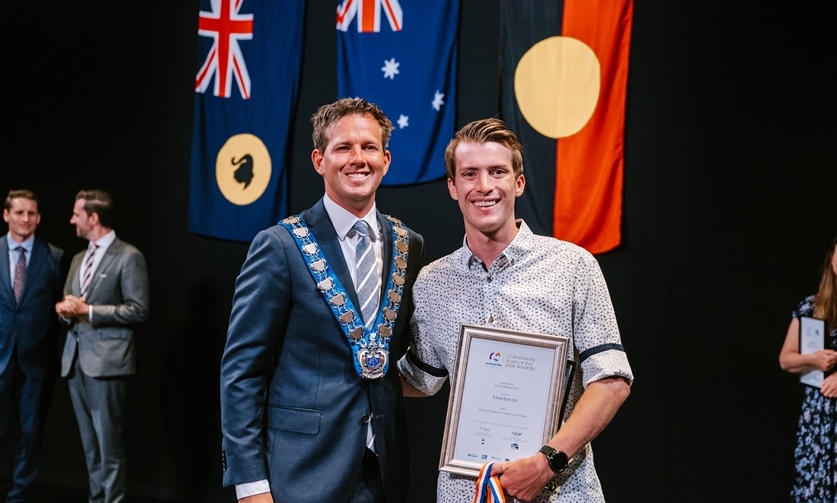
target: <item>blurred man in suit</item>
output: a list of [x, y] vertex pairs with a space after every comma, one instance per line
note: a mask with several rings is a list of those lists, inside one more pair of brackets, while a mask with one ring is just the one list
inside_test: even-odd
[[76, 227], [77, 236], [88, 241], [88, 249], [74, 256], [64, 288], [64, 299], [56, 305], [56, 311], [69, 326], [61, 362], [61, 375], [68, 378], [70, 396], [78, 423], [89, 475], [90, 503], [119, 503], [125, 501], [127, 462], [124, 442], [125, 406], [128, 378], [137, 370], [137, 349], [134, 338], [135, 326], [147, 319], [149, 303], [149, 285], [145, 258], [137, 248], [119, 239], [112, 227], [112, 197], [103, 190], [82, 190], [77, 195], [70, 223]]
[[17, 423], [17, 441], [11, 488], [6, 497], [7, 503], [24, 502], [37, 475], [41, 438], [46, 412], [49, 405], [58, 364], [56, 342], [60, 327], [52, 306], [60, 299], [65, 270], [62, 266], [63, 251], [35, 236], [40, 217], [37, 195], [30, 190], [11, 190], [5, 200], [3, 216], [9, 230], [0, 240], [0, 423], [4, 423], [12, 413]]
[[325, 196], [312, 207], [256, 235], [238, 278], [221, 370], [221, 397], [225, 485], [234, 485], [240, 502], [337, 503], [405, 503], [407, 484], [407, 446], [403, 398], [395, 366], [398, 357], [406, 351], [404, 331], [411, 312], [410, 290], [423, 258], [423, 239], [396, 219], [377, 212], [374, 195], [390, 165], [390, 153], [386, 148], [393, 125], [378, 107], [362, 99], [344, 99], [322, 107], [312, 116], [314, 149], [311, 157], [315, 170], [324, 178]]

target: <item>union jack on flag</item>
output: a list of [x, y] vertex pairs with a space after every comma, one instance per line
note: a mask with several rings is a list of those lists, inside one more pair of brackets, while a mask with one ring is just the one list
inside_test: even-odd
[[375, 33], [380, 32], [381, 14], [382, 10], [387, 19], [392, 31], [401, 31], [403, 20], [403, 12], [398, 0], [346, 0], [337, 8], [337, 29], [346, 32], [356, 16], [358, 20], [357, 27], [359, 33]]
[[253, 36], [253, 14], [240, 14], [239, 12], [244, 0], [211, 0], [211, 12], [199, 11], [198, 34], [214, 40], [207, 56], [196, 77], [195, 92], [204, 93], [208, 87], [213, 75], [215, 74], [213, 94], [220, 97], [229, 98], [231, 94], [232, 79], [236, 81], [242, 98], [249, 99], [251, 86], [250, 78], [238, 40], [251, 40]]

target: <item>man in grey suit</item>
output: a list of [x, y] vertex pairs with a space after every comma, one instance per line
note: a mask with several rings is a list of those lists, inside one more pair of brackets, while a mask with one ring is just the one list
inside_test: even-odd
[[56, 311], [69, 325], [61, 362], [61, 376], [67, 377], [72, 403], [79, 426], [89, 477], [90, 503], [117, 503], [125, 501], [127, 462], [124, 442], [125, 406], [128, 378], [137, 370], [137, 351], [134, 328], [148, 317], [149, 285], [145, 258], [137, 248], [119, 239], [112, 228], [112, 197], [103, 190], [82, 190], [77, 194], [70, 224], [75, 226], [78, 237], [88, 240], [88, 249], [74, 256], [64, 288], [64, 299], [56, 305]]
[[6, 503], [19, 503], [25, 501], [38, 472], [41, 436], [58, 366], [57, 337], [61, 329], [52, 307], [60, 298], [66, 270], [62, 250], [35, 236], [40, 217], [37, 194], [28, 190], [11, 190], [5, 200], [3, 217], [8, 226], [8, 232], [0, 238], [0, 425], [13, 415], [17, 426], [15, 456], [11, 487], [6, 496]]
[[362, 99], [344, 99], [320, 108], [312, 118], [314, 124], [312, 162], [325, 183], [325, 196], [311, 208], [257, 234], [237, 279], [221, 374], [224, 485], [235, 485], [239, 502], [354, 503], [402, 503], [406, 501], [408, 472], [405, 414], [401, 388], [395, 364], [404, 351], [411, 308], [410, 290], [423, 259], [423, 237], [376, 210], [375, 193], [390, 164], [390, 153], [386, 147], [393, 125], [378, 107]]

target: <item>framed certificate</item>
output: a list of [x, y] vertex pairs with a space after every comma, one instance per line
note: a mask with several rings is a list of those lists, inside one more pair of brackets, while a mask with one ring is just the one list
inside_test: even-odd
[[[800, 335], [799, 346], [800, 354], [809, 354], [825, 348], [825, 320], [804, 316], [800, 318]], [[800, 376], [801, 383], [820, 388], [825, 374], [819, 370], [813, 370]]]
[[533, 455], [549, 440], [560, 427], [575, 364], [568, 361], [569, 341], [567, 337], [531, 333], [468, 325], [462, 325], [455, 374], [452, 378], [439, 470], [476, 477], [480, 469], [486, 462], [507, 461]]

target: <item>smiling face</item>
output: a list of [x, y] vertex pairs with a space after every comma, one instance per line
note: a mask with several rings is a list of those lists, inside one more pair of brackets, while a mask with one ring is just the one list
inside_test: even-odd
[[381, 127], [371, 116], [353, 114], [342, 117], [329, 127], [329, 141], [324, 150], [316, 149], [312, 152], [312, 160], [315, 170], [324, 178], [326, 194], [339, 205], [356, 216], [363, 216], [370, 210], [374, 202], [375, 193], [389, 167], [391, 156], [382, 141]]
[[492, 142], [479, 143], [470, 141], [463, 141], [457, 146], [454, 157], [455, 161], [455, 179], [448, 179], [448, 186], [451, 197], [457, 201], [463, 215], [466, 232], [470, 242], [481, 235], [495, 241], [511, 242], [516, 233], [514, 207], [515, 199], [523, 193], [525, 182], [523, 175], [515, 176], [512, 164], [512, 151], [500, 143]]
[[95, 224], [95, 213], [90, 215], [84, 210], [85, 200], [83, 199], [77, 199], [74, 204], [73, 213], [70, 222], [70, 224], [75, 226], [77, 236], [84, 239], [91, 239], [91, 234]]
[[33, 235], [40, 221], [40, 216], [37, 202], [27, 198], [18, 197], [11, 200], [11, 207], [8, 209], [4, 209], [3, 216], [9, 227], [9, 233], [16, 242], [21, 243]]

